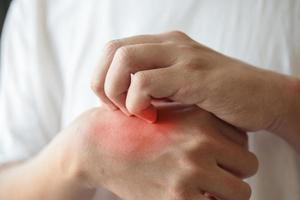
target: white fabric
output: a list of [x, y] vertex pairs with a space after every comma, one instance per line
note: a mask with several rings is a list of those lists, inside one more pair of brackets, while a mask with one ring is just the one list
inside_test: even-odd
[[[175, 29], [182, 30], [198, 41], [228, 55], [238, 58], [258, 66], [272, 69], [284, 73], [300, 76], [300, 1], [294, 0], [275, 0], [271, 1], [257, 0], [246, 1], [232, 0], [224, 1], [202, 0], [87, 0], [16, 0], [12, 5], [5, 25], [2, 46], [2, 78], [0, 117], [0, 158], [1, 162], [32, 157], [46, 145], [56, 134], [79, 114], [85, 110], [98, 104], [98, 100], [89, 88], [89, 84], [92, 71], [96, 65], [104, 45], [108, 40], [144, 33], [157, 33]], [[283, 141], [268, 133], [252, 133], [250, 147], [258, 155], [260, 162], [259, 174], [250, 180], [254, 191], [252, 199], [259, 200], [291, 200], [300, 199], [300, 156]], [[115, 199], [109, 193], [99, 189], [96, 199], [107, 200]]]

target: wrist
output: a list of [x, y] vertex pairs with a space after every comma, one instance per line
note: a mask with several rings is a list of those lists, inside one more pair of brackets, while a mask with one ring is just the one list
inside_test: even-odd
[[[272, 125], [268, 131], [270, 131], [284, 138], [288, 138], [295, 134], [296, 132], [300, 132], [299, 120], [300, 118], [300, 101], [299, 103], [300, 95], [300, 79], [290, 76], [280, 74], [276, 74], [281, 77], [279, 77], [276, 83], [279, 89], [276, 92], [273, 98], [277, 99], [278, 104], [271, 105], [276, 111], [276, 117], [272, 124]], [[274, 114], [275, 116], [275, 111]]]
[[[62, 132], [53, 140], [41, 155], [38, 156], [37, 160], [49, 170], [47, 173], [52, 175], [51, 179], [55, 181], [54, 185], [56, 184], [60, 186], [67, 193], [75, 197], [72, 199], [90, 199], [87, 197], [92, 197], [96, 189], [87, 184], [84, 171], [79, 163], [79, 155], [76, 155], [77, 152], [75, 148], [74, 140], [70, 139], [69, 135]], [[46, 173], [45, 167], [43, 173]], [[80, 196], [83, 198], [78, 198]]]

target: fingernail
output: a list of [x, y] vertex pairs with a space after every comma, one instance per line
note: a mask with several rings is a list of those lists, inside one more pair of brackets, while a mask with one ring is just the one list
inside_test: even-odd
[[139, 118], [149, 123], [155, 123], [157, 120], [157, 110], [152, 106], [151, 106], [149, 107], [141, 112], [141, 113], [137, 115], [135, 115]]

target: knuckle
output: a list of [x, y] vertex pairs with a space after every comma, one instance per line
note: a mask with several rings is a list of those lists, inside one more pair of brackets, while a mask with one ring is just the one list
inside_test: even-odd
[[211, 138], [207, 137], [200, 137], [202, 138], [198, 139], [198, 148], [201, 152], [206, 153], [212, 153], [210, 152], [215, 151], [217, 146], [218, 146], [215, 141]]
[[171, 35], [177, 37], [186, 38], [187, 36], [185, 33], [179, 30], [174, 30], [168, 33]]
[[92, 82], [91, 80], [90, 87], [95, 93], [99, 95], [101, 93], [103, 93], [103, 89], [104, 89], [102, 85], [101, 87], [101, 83], [97, 80], [93, 80]]
[[149, 87], [150, 81], [148, 77], [145, 73], [140, 71], [140, 72], [135, 73], [132, 80], [132, 84], [133, 84], [135, 88], [133, 89], [140, 90], [144, 90], [148, 85]]
[[121, 43], [120, 40], [112, 40], [107, 43], [106, 44], [104, 48], [104, 52], [109, 55], [114, 53], [118, 50], [117, 49], [121, 47]]
[[92, 90], [102, 101], [102, 102], [106, 103], [104, 102], [108, 102], [107, 97], [105, 93], [103, 85], [101, 84], [97, 81], [92, 81], [90, 85], [90, 86]]
[[[107, 98], [104, 91], [103, 87], [98, 87], [97, 85], [97, 88], [92, 89], [97, 96], [103, 101], [101, 102], [107, 102]], [[92, 88], [94, 87], [93, 85]]]
[[119, 48], [118, 48], [115, 54], [116, 59], [120, 62], [123, 63], [127, 63], [131, 60], [132, 56], [132, 48], [124, 46]]
[[178, 200], [188, 200], [189, 198], [188, 199], [188, 194], [185, 190], [185, 186], [186, 187], [182, 181], [176, 181], [172, 184], [173, 185], [169, 187], [168, 194], [169, 198], [167, 199]]
[[185, 173], [188, 175], [190, 174], [191, 175], [199, 173], [197, 172], [199, 171], [197, 166], [194, 160], [191, 158], [192, 156], [188, 154], [185, 154], [179, 158], [178, 159], [179, 166], [183, 169], [184, 169]]

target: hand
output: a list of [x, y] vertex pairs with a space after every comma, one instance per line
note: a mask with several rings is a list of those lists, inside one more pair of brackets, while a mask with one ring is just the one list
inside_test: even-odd
[[244, 133], [223, 122], [207, 112], [194, 107], [172, 107], [158, 107], [158, 122], [154, 124], [148, 124], [135, 117], [129, 118], [118, 111], [112, 112], [98, 108], [87, 111], [71, 124], [64, 132], [68, 142], [72, 142], [72, 148], [67, 152], [71, 154], [68, 169], [72, 169], [82, 178], [82, 182], [92, 188], [103, 186], [123, 198], [129, 200], [148, 200], [159, 199], [163, 200], [174, 199], [205, 199], [204, 195], [209, 194], [224, 200], [237, 200], [250, 199], [250, 186], [241, 180], [252, 175], [257, 171], [257, 161], [255, 156], [247, 150], [247, 139]]
[[156, 110], [151, 101], [157, 99], [171, 100], [185, 104], [194, 104], [214, 114], [221, 119], [235, 126], [248, 131], [254, 131], [263, 129], [272, 130], [282, 121], [287, 111], [287, 105], [291, 105], [286, 98], [291, 87], [287, 87], [288, 83], [292, 83], [289, 77], [272, 72], [256, 68], [240, 61], [226, 56], [196, 42], [183, 33], [175, 31], [156, 35], [144, 35], [121, 39], [110, 42], [105, 48], [102, 60], [96, 71], [92, 84], [92, 88], [105, 104], [114, 109], [119, 108], [128, 115], [133, 114], [151, 122], [156, 120]]

